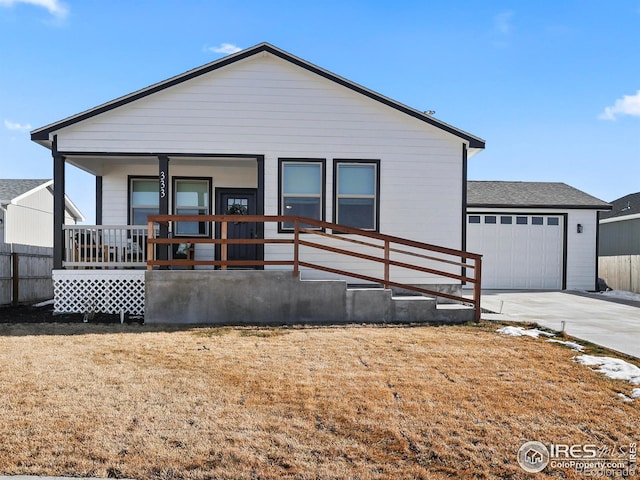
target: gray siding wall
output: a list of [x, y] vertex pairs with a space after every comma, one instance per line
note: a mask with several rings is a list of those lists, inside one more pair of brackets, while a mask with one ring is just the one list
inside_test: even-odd
[[600, 224], [600, 231], [599, 256], [636, 255], [640, 255], [640, 219], [629, 220]]

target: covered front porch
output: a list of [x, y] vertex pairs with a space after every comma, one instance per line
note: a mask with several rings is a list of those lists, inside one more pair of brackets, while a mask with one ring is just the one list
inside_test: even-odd
[[[54, 271], [55, 310], [121, 312], [145, 315], [145, 321], [159, 323], [265, 323], [364, 322], [466, 321], [479, 320], [481, 259], [478, 255], [360, 229], [296, 216], [230, 215], [149, 215], [147, 226], [123, 227], [103, 226], [65, 228], [67, 243], [73, 245], [75, 238], [84, 238], [91, 246], [65, 248], [67, 269]], [[220, 233], [214, 238], [157, 236], [161, 230], [177, 231], [180, 223], [203, 222]], [[195, 245], [209, 245], [217, 252], [213, 259], [199, 259], [186, 253]], [[460, 282], [474, 285], [473, 298], [461, 296]], [[260, 247], [262, 258], [247, 257], [246, 252]], [[176, 269], [216, 270], [175, 273], [162, 271]], [[278, 226], [291, 226], [291, 233], [278, 233]], [[252, 231], [268, 232], [266, 236], [245, 235]], [[442, 305], [436, 298], [450, 302]]]
[[[146, 240], [149, 236], [147, 219], [149, 215], [190, 215], [198, 218], [192, 221], [157, 225], [154, 232], [154, 238], [184, 238], [209, 239], [221, 236], [219, 226], [199, 220], [201, 216], [234, 213], [260, 215], [264, 213], [264, 155], [166, 154], [103, 153], [97, 154], [59, 152], [53, 141], [54, 173], [54, 269], [73, 268], [144, 268], [148, 259]], [[64, 205], [60, 200], [65, 195], [65, 169], [68, 163], [95, 176], [95, 225], [83, 225], [76, 228], [64, 224]], [[190, 259], [213, 260], [220, 252], [205, 242], [191, 242]], [[154, 253], [157, 260], [168, 260], [176, 257], [176, 252], [165, 246], [157, 246]], [[264, 236], [261, 225], [256, 225], [258, 229], [250, 233], [256, 237]], [[258, 256], [263, 253], [258, 249], [253, 254]]]

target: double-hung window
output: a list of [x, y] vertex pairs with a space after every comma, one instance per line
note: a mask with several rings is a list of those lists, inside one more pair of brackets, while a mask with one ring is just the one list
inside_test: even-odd
[[379, 161], [334, 160], [334, 223], [369, 230], [377, 231], [379, 227]]
[[[173, 199], [174, 206], [173, 209], [175, 215], [196, 215], [198, 216], [210, 214], [210, 194], [211, 190], [210, 185], [210, 179], [186, 178], [174, 178]], [[189, 221], [176, 222], [174, 235], [183, 236], [209, 236], [210, 228], [209, 222]]]
[[129, 211], [130, 224], [135, 225], [147, 225], [147, 215], [157, 215], [159, 212], [159, 183], [157, 177], [145, 177], [143, 178], [130, 178], [130, 213]]
[[[301, 216], [324, 221], [325, 159], [300, 160], [296, 159], [279, 159], [279, 181], [280, 187], [279, 210], [281, 215], [288, 215]], [[294, 227], [293, 222], [282, 222], [281, 230], [290, 230]]]

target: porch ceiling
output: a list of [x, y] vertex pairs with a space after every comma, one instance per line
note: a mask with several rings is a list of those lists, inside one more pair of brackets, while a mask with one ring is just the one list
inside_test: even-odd
[[[66, 154], [65, 157], [66, 162], [86, 172], [95, 176], [103, 176], [105, 165], [123, 165], [152, 166], [157, 168], [158, 162], [158, 158], [156, 154], [142, 155], [71, 155]], [[240, 164], [250, 164], [254, 165], [257, 157], [219, 157], [191, 155], [168, 155], [173, 166], [191, 166], [214, 165], [220, 167], [231, 167]]]

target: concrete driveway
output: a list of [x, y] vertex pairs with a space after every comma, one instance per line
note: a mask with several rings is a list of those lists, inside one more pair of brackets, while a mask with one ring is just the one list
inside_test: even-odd
[[533, 322], [552, 330], [562, 330], [563, 322], [566, 333], [578, 339], [582, 339], [635, 357], [640, 359], [640, 302], [626, 301], [608, 299], [600, 294], [568, 291], [489, 291], [482, 291], [482, 308], [496, 313], [483, 313], [482, 318], [489, 320], [500, 320], [520, 322]]

